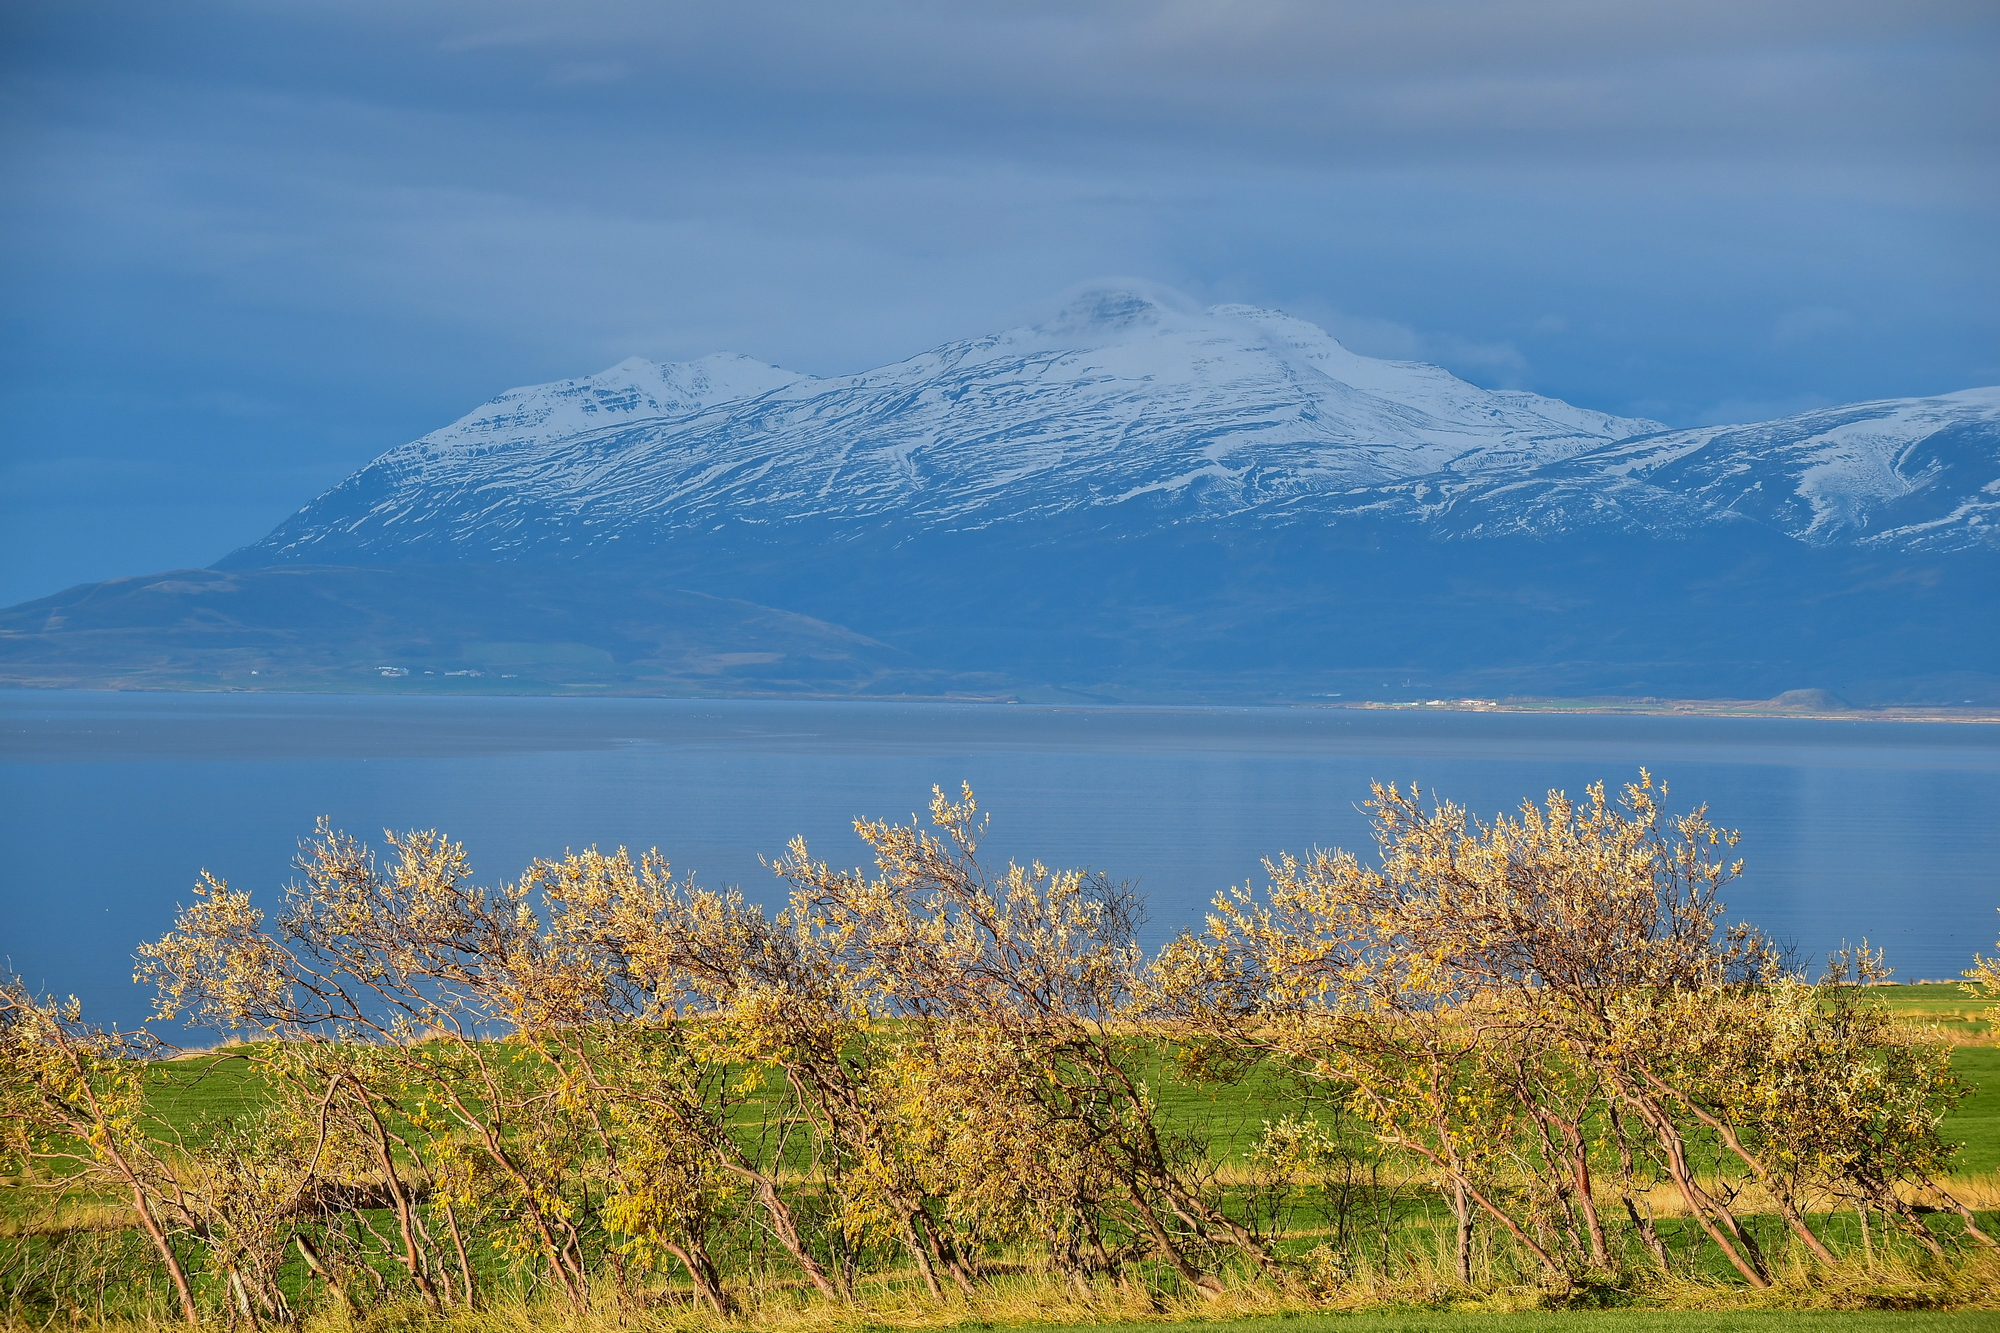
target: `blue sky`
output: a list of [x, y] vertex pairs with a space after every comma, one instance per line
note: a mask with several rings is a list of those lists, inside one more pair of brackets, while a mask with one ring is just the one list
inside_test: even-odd
[[1126, 274], [1168, 284], [1199, 300], [1273, 304], [1324, 324], [1361, 352], [1437, 360], [1468, 378], [1681, 424], [1766, 417], [1830, 402], [1936, 392], [2000, 381], [2000, 10], [1989, 1], [1294, 3], [1289, 0], [723, 3], [326, 0], [139, 3], [16, 0], [0, 19], [0, 114], [5, 116], [5, 447], [0, 459], [0, 604], [99, 578], [211, 562], [378, 453], [448, 421], [502, 388], [598, 370], [630, 354], [677, 360], [727, 348], [816, 374], [851, 371], [1037, 316], [1076, 284]]

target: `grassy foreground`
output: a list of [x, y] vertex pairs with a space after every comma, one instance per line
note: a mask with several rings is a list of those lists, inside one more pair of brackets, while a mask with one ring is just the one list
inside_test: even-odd
[[[1797, 1268], [1773, 1292], [1749, 1293], [1722, 1270], [1612, 1297], [1621, 1309], [1550, 1311], [1532, 1282], [1478, 1293], [1456, 1288], [1445, 1273], [1449, 1226], [1439, 1201], [1414, 1192], [1394, 1204], [1398, 1218], [1400, 1259], [1401, 1277], [1365, 1273], [1343, 1290], [1314, 1294], [1236, 1286], [1220, 1301], [1204, 1302], [1155, 1282], [1142, 1289], [1105, 1288], [1086, 1298], [1029, 1265], [999, 1263], [978, 1295], [936, 1305], [892, 1277], [846, 1310], [802, 1301], [783, 1287], [744, 1291], [745, 1310], [727, 1326], [801, 1333], [872, 1333], [887, 1329], [1228, 1326], [1248, 1331], [1492, 1329], [1748, 1330], [1775, 1327], [2000, 1329], [2000, 1314], [1966, 1307], [2000, 1305], [2000, 1262], [1973, 1255], [1945, 1270], [1914, 1263], [1910, 1253], [1884, 1263], [1862, 1262], [1852, 1215], [1816, 1216], [1813, 1222], [1844, 1257], [1838, 1272]], [[1959, 1144], [1953, 1186], [1989, 1219], [2000, 1194], [2000, 1052], [1978, 1003], [1950, 984], [1885, 987], [1892, 1008], [1904, 1021], [1935, 1026], [1952, 1044], [1952, 1071], [1974, 1090], [1947, 1118], [1944, 1137]], [[478, 1313], [456, 1311], [442, 1319], [394, 1302], [351, 1321], [325, 1310], [307, 1322], [323, 1332], [396, 1333], [420, 1328], [482, 1333], [574, 1328], [577, 1333], [602, 1333], [614, 1327], [708, 1329], [726, 1325], [694, 1309], [674, 1283], [648, 1297], [643, 1308], [616, 1315], [576, 1316], [549, 1302], [504, 1296]], [[148, 1100], [178, 1132], [240, 1117], [260, 1098], [259, 1077], [251, 1060], [215, 1050], [156, 1065]], [[1255, 1076], [1234, 1084], [1195, 1084], [1160, 1078], [1160, 1108], [1169, 1127], [1201, 1130], [1219, 1167], [1241, 1160], [1282, 1100]], [[135, 1310], [73, 1308], [63, 1324], [164, 1328], [178, 1326], [162, 1303], [157, 1319], [132, 1322]], [[21, 1234], [23, 1191], [0, 1188], [0, 1232]], [[128, 1223], [115, 1202], [99, 1216], [77, 1216], [72, 1224], [88, 1232]], [[47, 1306], [38, 1318], [0, 1307], [0, 1327], [49, 1327]], [[1694, 1239], [1685, 1219], [1662, 1216], [1668, 1235]], [[1782, 1247], [1770, 1218], [1750, 1218]]]

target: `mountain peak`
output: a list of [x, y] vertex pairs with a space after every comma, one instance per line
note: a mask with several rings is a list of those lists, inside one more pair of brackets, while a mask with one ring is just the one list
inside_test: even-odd
[[689, 415], [715, 403], [755, 396], [811, 378], [735, 353], [716, 353], [688, 362], [662, 364], [634, 355], [594, 375], [510, 389], [454, 422], [384, 456], [431, 459], [467, 456], [537, 444], [637, 421]]
[[609, 381], [615, 379], [636, 379], [648, 377], [657, 378], [662, 372], [661, 365], [641, 356], [632, 355], [608, 369], [588, 378], [599, 381]]

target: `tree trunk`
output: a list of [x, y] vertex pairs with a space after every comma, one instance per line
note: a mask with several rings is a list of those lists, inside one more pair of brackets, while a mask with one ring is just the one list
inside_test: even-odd
[[261, 1328], [261, 1323], [257, 1316], [254, 1305], [239, 1271], [233, 1265], [228, 1268], [226, 1285], [234, 1298], [236, 1310], [254, 1333]]
[[1920, 1183], [1941, 1199], [1948, 1208], [1960, 1216], [1967, 1233], [1974, 1240], [1990, 1248], [2000, 1248], [2000, 1243], [1978, 1226], [1973, 1211], [1936, 1183], [1925, 1177]]
[[1734, 1126], [1682, 1098], [1696, 1117], [1716, 1131], [1733, 1153], [1748, 1166], [1770, 1194], [1787, 1224], [1821, 1262], [1832, 1265], [1838, 1261], [1811, 1230], [1797, 1209], [1788, 1192], [1762, 1162], [1743, 1145]]
[[1128, 1195], [1143, 1224], [1145, 1230], [1162, 1256], [1182, 1279], [1207, 1299], [1218, 1299], [1222, 1294], [1221, 1285], [1214, 1279], [1200, 1273], [1187, 1261], [1166, 1231], [1156, 1212], [1144, 1198], [1134, 1182], [1128, 1180], [1126, 1184]]
[[934, 1265], [943, 1268], [952, 1278], [963, 1294], [972, 1295], [975, 1285], [973, 1277], [956, 1246], [949, 1237], [941, 1233], [935, 1224], [920, 1207], [913, 1214], [913, 1224], [918, 1235], [928, 1248]]
[[310, 1271], [324, 1282], [332, 1293], [338, 1297], [350, 1319], [359, 1319], [360, 1311], [344, 1286], [337, 1281], [330, 1267], [316, 1247], [303, 1232], [294, 1232], [294, 1240], [302, 1258]]
[[404, 1249], [401, 1260], [432, 1314], [442, 1314], [443, 1305], [426, 1272], [416, 1237], [412, 1204], [397, 1170], [387, 1129], [370, 1098], [363, 1094], [362, 1104], [375, 1131], [375, 1147], [397, 1221]]
[[667, 1244], [666, 1248], [678, 1259], [689, 1273], [699, 1300], [706, 1302], [715, 1313], [726, 1318], [735, 1315], [735, 1305], [723, 1286], [718, 1272], [706, 1248], [697, 1241], [683, 1245]]
[[559, 1241], [544, 1209], [536, 1202], [533, 1184], [507, 1149], [495, 1128], [471, 1112], [455, 1097], [449, 1105], [463, 1124], [480, 1133], [482, 1146], [490, 1159], [510, 1177], [520, 1192], [522, 1206], [550, 1265], [552, 1278], [561, 1284], [572, 1309], [580, 1312], [588, 1308], [588, 1288], [582, 1274], [574, 1270], [569, 1262], [568, 1245]]
[[1588, 1145], [1579, 1128], [1565, 1125], [1565, 1131], [1571, 1138], [1574, 1184], [1586, 1224], [1592, 1260], [1600, 1269], [1607, 1270], [1611, 1267], [1608, 1246], [1592, 1191], [1592, 1182], [1588, 1161]]
[[133, 1192], [135, 1207], [141, 1218], [143, 1226], [168, 1272], [181, 1306], [185, 1323], [195, 1327], [200, 1321], [185, 1270], [151, 1208], [144, 1189], [134, 1174], [127, 1169], [126, 1173]]
[[1946, 1252], [1942, 1245], [1911, 1206], [1895, 1194], [1893, 1185], [1887, 1185], [1878, 1196], [1878, 1204], [1886, 1216], [1893, 1217], [1900, 1221], [1905, 1229], [1934, 1256], [1942, 1258]]
[[932, 1299], [941, 1302], [943, 1298], [943, 1293], [932, 1266], [928, 1249], [917, 1233], [915, 1223], [906, 1217], [902, 1230], [905, 1246], [917, 1268]]
[[799, 1232], [794, 1214], [779, 1192], [775, 1181], [766, 1173], [738, 1165], [733, 1168], [751, 1179], [775, 1235], [782, 1246], [820, 1294], [831, 1299], [845, 1300], [848, 1293], [837, 1286], [832, 1276], [807, 1249]]
[[[1653, 1133], [1666, 1158], [1669, 1172], [1685, 1202], [1703, 1230], [1752, 1286], [1760, 1289], [1769, 1288], [1770, 1281], [1761, 1264], [1761, 1256], [1747, 1244], [1738, 1246], [1747, 1240], [1735, 1218], [1718, 1202], [1701, 1190], [1686, 1159], [1685, 1146], [1679, 1133], [1661, 1107], [1631, 1089], [1620, 1087], [1619, 1091]], [[1717, 1224], [1718, 1219], [1722, 1220], [1737, 1243], [1733, 1243]]]
[[1626, 1193], [1621, 1196], [1623, 1204], [1631, 1221], [1652, 1254], [1663, 1276], [1671, 1274], [1671, 1265], [1669, 1252], [1659, 1235], [1649, 1212], [1642, 1212], [1630, 1195]]
[[1456, 1222], [1456, 1262], [1458, 1281], [1469, 1288], [1472, 1283], [1473, 1207], [1469, 1196], [1462, 1183], [1454, 1181], [1453, 1209]]
[[1450, 1177], [1456, 1190], [1461, 1190], [1475, 1203], [1497, 1221], [1541, 1262], [1551, 1275], [1569, 1282], [1569, 1274], [1548, 1250], [1529, 1235], [1514, 1219], [1476, 1188], [1459, 1167], [1442, 1155], [1408, 1139], [1400, 1139], [1400, 1146], [1414, 1151], [1430, 1161], [1435, 1168]]
[[448, 1228], [453, 1241], [464, 1291], [464, 1305], [468, 1310], [476, 1308], [476, 1293], [466, 1249], [453, 1207], [447, 1198], [443, 1206]]
[[1630, 1145], [1623, 1134], [1623, 1128], [1615, 1100], [1607, 1099], [1607, 1113], [1617, 1142], [1620, 1171], [1620, 1197], [1628, 1216], [1653, 1255], [1663, 1275], [1671, 1275], [1670, 1255], [1658, 1234], [1649, 1208], [1642, 1212], [1632, 1196], [1634, 1162]]

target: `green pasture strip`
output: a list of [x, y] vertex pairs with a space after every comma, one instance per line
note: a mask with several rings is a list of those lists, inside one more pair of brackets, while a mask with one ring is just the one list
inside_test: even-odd
[[[166, 1128], [192, 1144], [228, 1121], [240, 1121], [258, 1113], [267, 1075], [254, 1058], [254, 1046], [191, 1054], [152, 1065], [147, 1072], [148, 1106]], [[726, 1120], [745, 1150], [761, 1156], [768, 1115], [779, 1097], [774, 1093], [750, 1096], [732, 1106]], [[498, 1042], [488, 1054], [498, 1053], [497, 1066], [503, 1079], [540, 1061], [540, 1056], [517, 1046], [500, 1051]], [[728, 1076], [732, 1085], [741, 1077], [742, 1071], [732, 1066]], [[392, 1128], [406, 1131], [408, 1126], [392, 1114]], [[766, 1084], [776, 1087], [775, 1075]]]
[[253, 1061], [243, 1054], [213, 1052], [188, 1055], [176, 1060], [155, 1063], [147, 1072], [148, 1107], [176, 1131], [185, 1133], [205, 1120], [242, 1117], [255, 1111], [264, 1088], [262, 1074]]
[[[1148, 1063], [1147, 1078], [1169, 1128], [1204, 1130], [1210, 1137], [1210, 1151], [1215, 1161], [1240, 1163], [1262, 1135], [1264, 1124], [1301, 1109], [1297, 1089], [1282, 1075], [1261, 1067], [1236, 1083], [1191, 1083], [1179, 1081], [1165, 1051]], [[218, 1051], [155, 1064], [147, 1075], [153, 1108], [170, 1127], [185, 1133], [203, 1121], [242, 1116], [255, 1108], [262, 1080], [252, 1060]], [[1949, 1114], [1943, 1127], [1946, 1136], [1962, 1145], [1953, 1170], [1966, 1173], [2000, 1171], [2000, 1046], [1959, 1046], [1952, 1053], [1952, 1070], [1976, 1091]], [[762, 1111], [754, 1098], [731, 1116], [741, 1130], [752, 1130]], [[1948, 991], [1942, 986], [1906, 989]]]
[[2000, 1329], [2000, 1312], [1810, 1311], [1658, 1311], [1622, 1309], [1603, 1311], [1472, 1312], [1399, 1311], [1321, 1312], [1237, 1321], [1093, 1325], [1091, 1333], [1162, 1333], [1166, 1330], [1211, 1330], [1215, 1333], [1761, 1333], [1765, 1330], [1799, 1330], [1804, 1333], [1974, 1333]]
[[[1241, 1082], [1208, 1084], [1179, 1082], [1164, 1054], [1149, 1067], [1148, 1075], [1167, 1124], [1183, 1128], [1205, 1127], [1210, 1135], [1213, 1160], [1240, 1163], [1261, 1136], [1265, 1123], [1312, 1109], [1297, 1081], [1260, 1066]], [[1943, 1127], [1944, 1137], [1961, 1145], [1952, 1169], [1960, 1174], [2000, 1171], [2000, 1045], [1955, 1046], [1950, 1067], [1974, 1091], [1947, 1114]], [[1975, 1011], [1980, 1007], [1952, 985], [1893, 988], [1918, 993], [1917, 1002], [1940, 1009], [1949, 1004], [1968, 1004]], [[1895, 1011], [1911, 1018], [1924, 1016], [1906, 1008], [1898, 994]]]
[[1988, 1037], [1992, 1032], [1992, 1023], [1984, 1015], [1996, 1002], [1976, 998], [1956, 984], [1928, 983], [1929, 984], [1884, 986], [1877, 992], [1885, 998], [1892, 1013], [1901, 1018], [1935, 1023], [1959, 1039]]
[[1952, 1057], [1952, 1071], [1976, 1090], [1947, 1116], [1943, 1126], [1944, 1135], [1962, 1146], [1952, 1165], [1954, 1171], [1964, 1173], [2000, 1171], [2000, 1046], [1956, 1047]]
[[1234, 1082], [1201, 1082], [1184, 1080], [1175, 1069], [1172, 1053], [1162, 1042], [1160, 1050], [1146, 1061], [1145, 1075], [1149, 1091], [1160, 1107], [1165, 1127], [1171, 1130], [1200, 1130], [1208, 1136], [1211, 1161], [1240, 1164], [1262, 1138], [1266, 1124], [1311, 1109], [1300, 1083], [1268, 1065], [1258, 1065]]

